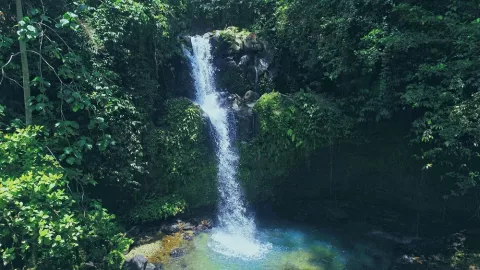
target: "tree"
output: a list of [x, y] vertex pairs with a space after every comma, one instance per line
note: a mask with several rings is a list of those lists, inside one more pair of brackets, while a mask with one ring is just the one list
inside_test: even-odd
[[[19, 39], [22, 70], [24, 95], [25, 117], [25, 121], [27, 125], [32, 125], [32, 111], [29, 106], [30, 94], [30, 77], [28, 65], [28, 61], [26, 49], [26, 41], [21, 36]], [[19, 23], [23, 21], [22, 0], [16, 0], [17, 19]]]

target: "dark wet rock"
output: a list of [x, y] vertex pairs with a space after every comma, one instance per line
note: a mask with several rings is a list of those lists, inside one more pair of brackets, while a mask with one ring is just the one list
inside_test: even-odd
[[163, 269], [163, 265], [159, 263], [155, 264], [151, 263], [148, 263], [145, 269], [146, 270], [161, 270]]
[[180, 229], [179, 224], [177, 223], [173, 224], [168, 224], [162, 225], [161, 230], [163, 233], [168, 234], [173, 234], [179, 231]]
[[190, 231], [194, 229], [195, 227], [195, 226], [188, 222], [184, 223], [181, 223], [180, 226], [183, 231]]
[[243, 98], [246, 101], [244, 102], [250, 103], [248, 102], [253, 102], [259, 99], [260, 95], [256, 92], [250, 90], [246, 92]]
[[184, 249], [180, 248], [176, 248], [174, 249], [170, 252], [170, 256], [176, 258], [180, 257], [185, 255], [186, 251]]
[[[250, 33], [229, 28], [228, 30], [214, 31], [205, 35], [210, 38], [210, 42], [212, 47], [212, 60], [216, 70], [216, 76], [217, 86], [221, 89], [225, 89], [231, 93], [243, 93], [248, 90], [255, 90], [260, 86], [260, 81], [264, 80], [264, 76], [270, 80], [275, 72], [270, 72], [273, 67], [274, 54], [267, 42], [257, 37], [256, 33]], [[261, 91], [267, 91], [266, 88]]]
[[251, 59], [250, 55], [243, 55], [240, 59], [238, 65], [238, 67], [243, 68], [247, 67], [248, 65], [251, 61], [250, 61]]
[[180, 220], [177, 220], [177, 222], [172, 224], [165, 224], [161, 226], [161, 231], [166, 234], [172, 234], [183, 231], [189, 231], [194, 230], [195, 226], [192, 223], [188, 222], [184, 222]]
[[263, 48], [263, 44], [257, 40], [256, 35], [253, 33], [252, 33], [246, 37], [245, 38], [243, 41], [243, 46], [245, 49], [245, 50], [250, 52], [255, 51], [261, 51]]
[[193, 239], [193, 235], [189, 234], [184, 234], [183, 237], [184, 240], [188, 241], [192, 241]]
[[203, 232], [208, 230], [209, 229], [204, 226], [200, 225], [199, 225], [195, 227], [194, 232], [196, 234]]
[[235, 61], [233, 60], [228, 60], [227, 63], [226, 62], [228, 68], [237, 68], [237, 65]]
[[237, 94], [230, 94], [225, 101], [229, 103], [231, 108], [234, 113], [237, 124], [237, 140], [242, 141], [249, 141], [253, 137], [255, 130], [255, 120], [253, 112], [253, 108], [256, 102], [259, 98], [259, 94], [251, 90], [246, 92], [244, 96], [242, 97]]
[[178, 36], [179, 41], [189, 47], [191, 47], [192, 46], [191, 41], [191, 36], [185, 35], [180, 35], [182, 36]]
[[145, 256], [141, 255], [137, 255], [132, 258], [125, 261], [125, 268], [128, 270], [144, 270], [146, 267], [148, 262]]
[[240, 52], [243, 48], [243, 44], [241, 40], [240, 39], [236, 39], [231, 45], [230, 48], [232, 52], [232, 53], [236, 53]]
[[228, 62], [230, 61], [225, 58], [215, 58], [213, 61], [214, 66], [219, 70], [225, 70], [231, 68], [231, 63]]
[[213, 227], [213, 223], [211, 219], [204, 219], [200, 220], [198, 225], [195, 227], [194, 232], [194, 233], [198, 233], [209, 230], [210, 229]]
[[213, 222], [212, 220], [207, 218], [208, 219], [204, 219], [200, 221], [200, 225], [201, 225], [209, 229], [213, 227]]
[[97, 269], [97, 266], [92, 262], [89, 262], [85, 263], [85, 269]]

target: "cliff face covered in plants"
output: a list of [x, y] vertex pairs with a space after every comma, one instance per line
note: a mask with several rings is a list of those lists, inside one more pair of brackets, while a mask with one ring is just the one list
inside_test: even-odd
[[216, 206], [216, 167], [209, 124], [199, 107], [191, 101], [193, 84], [183, 50], [191, 35], [210, 33], [218, 89], [224, 90], [225, 105], [234, 109], [238, 125], [237, 142], [240, 155], [240, 179], [250, 204], [270, 205], [285, 216], [314, 222], [331, 212], [340, 213], [340, 204], [347, 209], [384, 207], [404, 214], [403, 229], [420, 234], [434, 221], [446, 226], [460, 220], [466, 227], [478, 225], [478, 202], [480, 123], [480, 65], [480, 7], [478, 1], [350, 1], [295, 1], [116, 0], [56, 1], [18, 0], [0, 5], [0, 204], [4, 210], [0, 220], [1, 260], [5, 267], [46, 269], [80, 267], [92, 263], [103, 269], [118, 269], [130, 242], [122, 232], [134, 224], [152, 223], [183, 213]]

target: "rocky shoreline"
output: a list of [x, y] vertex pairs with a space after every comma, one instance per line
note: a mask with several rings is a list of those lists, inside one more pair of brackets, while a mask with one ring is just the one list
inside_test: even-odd
[[159, 225], [145, 226], [136, 226], [132, 228], [127, 232], [130, 237], [134, 239], [134, 242], [126, 256], [126, 260], [124, 266], [124, 270], [157, 270], [164, 269], [163, 264], [170, 258], [176, 258], [181, 257], [186, 254], [187, 250], [191, 246], [190, 242], [194, 236], [200, 233], [209, 231], [213, 226], [213, 220], [208, 218], [198, 219], [194, 218], [187, 222], [179, 219], [173, 221], [165, 222]]

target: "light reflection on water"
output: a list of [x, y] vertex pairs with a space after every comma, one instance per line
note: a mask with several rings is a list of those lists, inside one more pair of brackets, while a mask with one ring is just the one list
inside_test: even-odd
[[[260, 257], [233, 257], [213, 251], [211, 246], [214, 241], [215, 230], [197, 235], [192, 242], [185, 256], [180, 258], [173, 258], [165, 265], [165, 269], [195, 269], [218, 270], [255, 269], [314, 270], [367, 269], [387, 269], [390, 264], [391, 248], [382, 243], [351, 239], [357, 242], [344, 245], [349, 239], [339, 239], [340, 235], [333, 236], [326, 232], [322, 233], [311, 228], [299, 227], [291, 228], [259, 229], [256, 237], [260, 243], [271, 243], [270, 249], [264, 251]], [[244, 252], [249, 253], [247, 245]], [[345, 234], [345, 238], [351, 237]], [[250, 252], [258, 252], [254, 250]]]

